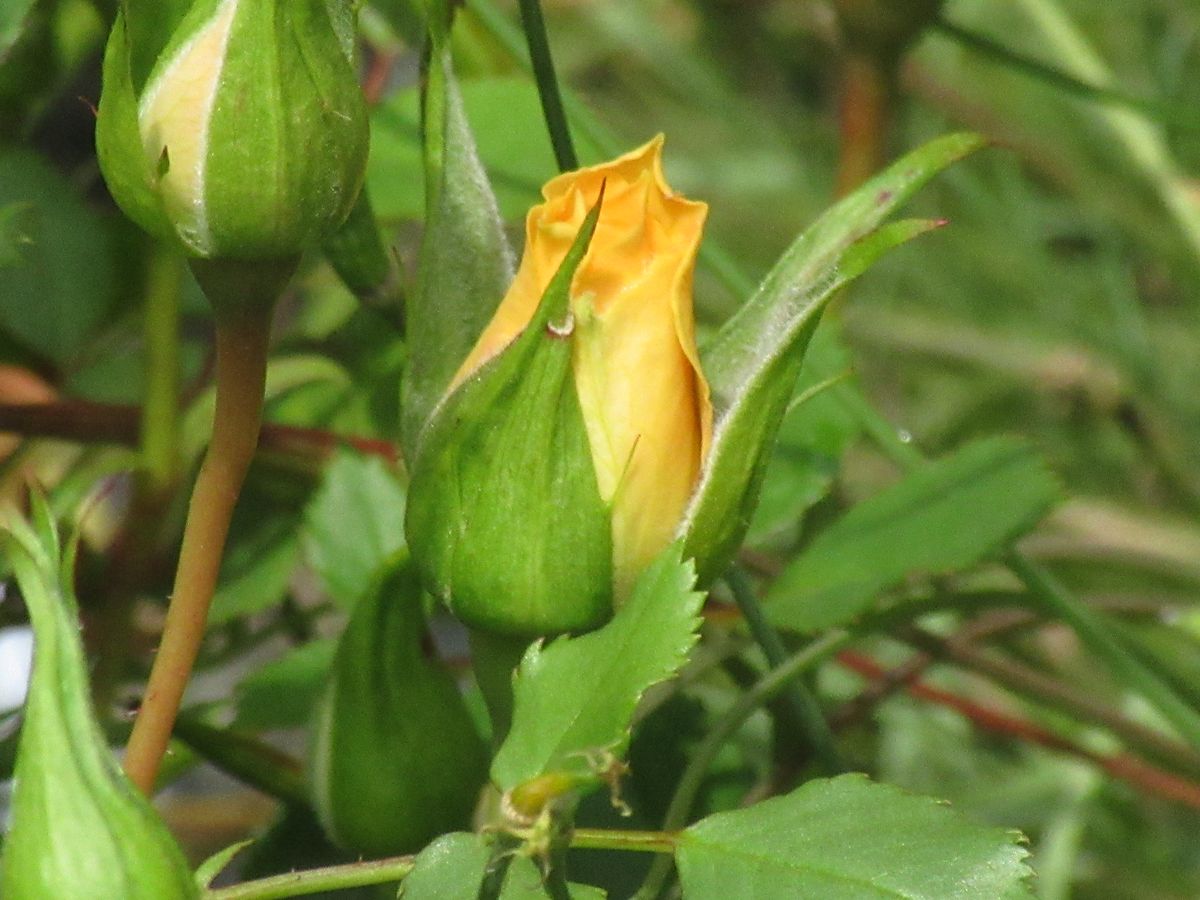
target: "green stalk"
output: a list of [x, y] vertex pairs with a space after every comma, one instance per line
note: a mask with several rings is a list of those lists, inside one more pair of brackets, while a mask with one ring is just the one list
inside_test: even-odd
[[955, 24], [944, 18], [940, 18], [932, 24], [935, 29], [958, 44], [1025, 75], [1092, 102], [1127, 107], [1166, 124], [1191, 131], [1200, 129], [1200, 123], [1192, 112], [1177, 105], [1135, 95], [1115, 87], [1095, 85], [1009, 48], [989, 38]]
[[[796, 678], [817, 665], [851, 641], [853, 637], [851, 632], [839, 629], [828, 632], [774, 668], [749, 690], [745, 692], [708, 733], [693, 754], [680, 779], [664, 818], [664, 831], [676, 831], [684, 827], [709, 769], [727, 740], [733, 736], [756, 711], [783, 690]], [[652, 900], [659, 895], [669, 876], [673, 863], [672, 856], [663, 856], [655, 860], [645, 881], [635, 896], [635, 900]]]
[[1076, 600], [1049, 573], [1014, 549], [1008, 554], [1007, 564], [1029, 589], [1030, 597], [1040, 609], [1068, 624], [1094, 653], [1103, 660], [1116, 675], [1154, 705], [1167, 721], [1193, 746], [1200, 747], [1200, 715], [1191, 705], [1180, 699], [1173, 689], [1124, 646], [1108, 625], [1089, 608]]
[[179, 306], [184, 262], [176, 252], [157, 246], [151, 251], [147, 279], [147, 295], [143, 320], [143, 334], [145, 349], [145, 389], [142, 413], [140, 442], [143, 459], [142, 472], [150, 492], [156, 494], [171, 490], [178, 476], [179, 388]]
[[552, 58], [540, 0], [518, 0], [525, 34], [528, 44], [533, 73], [537, 86], [542, 108], [559, 170], [563, 172], [578, 169], [579, 163], [573, 143]]
[[[816, 754], [827, 774], [834, 774], [846, 771], [846, 767], [836, 747], [832, 732], [813, 694], [801, 680], [795, 680], [785, 688], [784, 696], [797, 720], [812, 752]], [[754, 639], [759, 645], [772, 669], [779, 667], [788, 659], [788, 653], [778, 633], [767, 619], [748, 577], [739, 567], [734, 566], [725, 574], [725, 579]]]
[[129, 635], [136, 598], [146, 584], [157, 553], [162, 518], [171, 501], [180, 473], [178, 448], [179, 326], [183, 260], [178, 253], [157, 243], [148, 243], [142, 318], [144, 396], [140, 422], [140, 457], [127, 517], [112, 546], [102, 589], [98, 594], [86, 638], [97, 660], [92, 675], [93, 700], [98, 709], [109, 709], [131, 653]]
[[677, 834], [667, 831], [645, 831], [606, 829], [578, 828], [572, 832], [571, 847], [575, 849], [594, 849], [673, 854], [676, 846]]
[[204, 633], [208, 609], [213, 597], [231, 517], [256, 448], [260, 428], [270, 329], [275, 301], [294, 269], [295, 262], [272, 264], [195, 261], [192, 267], [214, 307], [216, 326], [216, 405], [212, 439], [193, 488], [173, 590], [161, 641], [124, 758], [124, 769], [136, 786], [149, 796], [153, 788]]
[[203, 900], [275, 900], [400, 881], [411, 872], [415, 864], [412, 855], [379, 860], [353, 863], [287, 873], [247, 882], [230, 887], [206, 891], [202, 894]]

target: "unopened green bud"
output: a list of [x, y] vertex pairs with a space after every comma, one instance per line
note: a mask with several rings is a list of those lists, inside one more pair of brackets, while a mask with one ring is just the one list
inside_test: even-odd
[[507, 347], [463, 378], [436, 410], [420, 440], [413, 471], [406, 522], [409, 545], [428, 587], [467, 625], [484, 632], [524, 638], [594, 628], [611, 616], [614, 598], [612, 516], [600, 493], [572, 368], [574, 320], [567, 304], [571, 281], [596, 226], [598, 206], [588, 216], [527, 326]]
[[368, 146], [367, 114], [346, 41], [347, 0], [196, 0], [180, 18], [174, 0], [157, 9], [130, 2], [116, 20], [107, 46], [97, 136], [101, 167], [115, 198], [128, 215], [153, 234], [176, 239], [192, 257], [254, 260], [295, 256], [333, 231], [346, 218], [362, 185]]
[[92, 713], [86, 666], [73, 599], [69, 592], [71, 566], [60, 563], [57, 537], [43, 501], [35, 500], [36, 530], [22, 520], [8, 523], [9, 534], [0, 534], [0, 546], [10, 559], [31, 617], [35, 636], [35, 661], [27, 700], [15, 771], [11, 826], [0, 862], [0, 895], [8, 900], [96, 900], [101, 897], [128, 900], [186, 900], [200, 895], [182, 853], [153, 808], [120, 771]]
[[359, 599], [338, 648], [329, 683], [318, 713], [311, 764], [314, 806], [326, 831], [340, 846], [360, 854], [380, 856], [416, 850], [438, 834], [466, 826], [486, 778], [486, 752], [453, 680], [437, 662], [426, 659], [421, 648], [424, 628], [420, 586], [412, 570], [405, 565]]

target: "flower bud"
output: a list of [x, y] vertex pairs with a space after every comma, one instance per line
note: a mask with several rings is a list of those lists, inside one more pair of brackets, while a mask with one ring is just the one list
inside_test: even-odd
[[91, 710], [87, 670], [73, 598], [69, 592], [70, 566], [61, 562], [56, 534], [44, 500], [34, 497], [36, 529], [21, 520], [8, 523], [8, 535], [0, 531], [0, 547], [12, 565], [29, 611], [35, 637], [35, 655], [15, 770], [11, 825], [0, 861], [0, 896], [15, 899], [87, 900], [118, 897], [130, 900], [181, 900], [200, 896], [182, 853], [149, 802], [132, 785], [118, 767]]
[[327, 833], [343, 848], [374, 857], [416, 850], [438, 834], [467, 825], [486, 777], [487, 754], [452, 677], [434, 661], [425, 658], [421, 646], [424, 633], [420, 585], [406, 564], [359, 599], [341, 640], [318, 714], [311, 765], [315, 809]]
[[[662, 177], [660, 137], [615, 161], [558, 176], [544, 187], [545, 202], [533, 208], [527, 219], [525, 252], [513, 284], [453, 381], [418, 449], [408, 521], [410, 547], [432, 586], [468, 624], [520, 636], [597, 626], [627, 594], [643, 569], [673, 538], [697, 480], [711, 431], [712, 408], [694, 344], [691, 277], [707, 207], [673, 195]], [[588, 211], [600, 203], [592, 234]]]
[[106, 52], [97, 135], [99, 161], [114, 197], [128, 215], [153, 234], [177, 240], [192, 257], [253, 260], [292, 257], [333, 231], [348, 215], [363, 181], [368, 144], [367, 112], [343, 37], [345, 23], [332, 17], [344, 3], [325, 0], [196, 0], [181, 17], [178, 2], [164, 2], [161, 9], [130, 3], [116, 19]]

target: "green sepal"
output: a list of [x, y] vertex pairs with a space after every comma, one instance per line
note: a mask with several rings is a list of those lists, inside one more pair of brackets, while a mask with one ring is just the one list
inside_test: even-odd
[[685, 539], [685, 555], [697, 560], [701, 584], [708, 584], [724, 571], [749, 527], [770, 452], [804, 360], [807, 345], [829, 300], [886, 252], [941, 224], [914, 219], [883, 225], [884, 219], [936, 174], [984, 144], [981, 138], [970, 133], [940, 137], [907, 155], [828, 210], [792, 244], [745, 305], [726, 323], [702, 353], [702, 364], [712, 390], [715, 416], [712, 444], [679, 532]]
[[138, 124], [138, 103], [132, 79], [130, 61], [130, 41], [124, 12], [118, 12], [106, 45], [102, 69], [102, 89], [98, 109], [95, 140], [99, 163], [110, 192], [126, 215], [155, 237], [176, 244], [177, 239], [160, 197], [155, 188], [155, 173], [146, 159]]
[[406, 525], [409, 545], [429, 588], [463, 621], [474, 628], [520, 638], [593, 628], [607, 619], [612, 612], [612, 553], [610, 512], [600, 497], [571, 367], [569, 295], [571, 281], [592, 236], [601, 202], [595, 204], [527, 327], [510, 345], [472, 374], [434, 412], [414, 463]]
[[[444, 33], [435, 30], [422, 99], [422, 121], [426, 191], [426, 221], [415, 290], [408, 303], [407, 318], [410, 358], [403, 385], [401, 439], [406, 458], [416, 457], [418, 441], [430, 415], [490, 319], [513, 278], [515, 264], [496, 201], [471, 133], [453, 71], [449, 44]], [[431, 14], [431, 22], [440, 22], [440, 16]]]
[[16, 765], [10, 828], [0, 863], [0, 896], [18, 898], [168, 900], [200, 896], [182, 853], [151, 805], [124, 776], [106, 743], [92, 709], [76, 604], [71, 592], [73, 547], [63, 552], [45, 500], [34, 497], [33, 524], [15, 518], [5, 523], [0, 539], [29, 610], [35, 638], [35, 656]]
[[257, 259], [293, 255], [323, 239], [346, 219], [362, 187], [369, 144], [367, 108], [356, 75], [343, 52], [324, 0], [260, 0], [240, 6], [228, 44], [223, 73], [210, 126], [208, 175], [205, 195], [213, 244], [205, 255], [241, 259]]
[[426, 659], [421, 646], [425, 628], [420, 586], [410, 564], [403, 562], [359, 600], [339, 643], [329, 681], [317, 713], [311, 768], [313, 803], [323, 827], [337, 844], [360, 855], [380, 856], [417, 850], [436, 835], [467, 825], [487, 775], [487, 752], [451, 676], [435, 661]]
[[402, 281], [403, 277], [398, 258], [386, 245], [374, 213], [367, 189], [364, 185], [346, 221], [323, 242], [322, 251], [341, 280], [364, 305], [377, 311], [399, 330], [403, 332], [404, 318]]

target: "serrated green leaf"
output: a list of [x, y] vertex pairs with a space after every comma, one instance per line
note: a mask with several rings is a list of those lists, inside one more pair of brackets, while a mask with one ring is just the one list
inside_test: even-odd
[[676, 857], [685, 896], [690, 900], [727, 900], [732, 897], [752, 897], [758, 900], [809, 897], [824, 900], [887, 900], [1015, 900], [1032, 897], [1024, 881], [1032, 874], [1023, 861], [1028, 854], [1018, 833], [974, 824], [935, 799], [911, 795], [891, 785], [872, 783], [863, 775], [847, 775], [828, 780], [813, 780], [790, 794], [745, 809], [716, 814], [691, 826], [680, 835]]
[[492, 764], [492, 780], [504, 791], [547, 772], [558, 771], [586, 777], [589, 773], [588, 752], [608, 751], [620, 755], [627, 745], [630, 725], [638, 701], [649, 687], [676, 674], [697, 638], [698, 612], [703, 595], [693, 590], [695, 575], [692, 562], [682, 560], [678, 543], [664, 551], [640, 578], [632, 595], [607, 626], [578, 638], [561, 638], [548, 645], [534, 644], [527, 652], [515, 676], [513, 725]]
[[879, 592], [913, 573], [945, 574], [977, 564], [1035, 525], [1059, 497], [1059, 483], [1034, 451], [1020, 440], [993, 437], [972, 443], [945, 458], [929, 464], [874, 497], [860, 503], [822, 533], [781, 573], [767, 596], [769, 618], [782, 628], [810, 631], [844, 623], [865, 611]]
[[370, 585], [378, 581], [380, 573], [404, 551], [405, 488], [382, 460], [344, 449], [337, 453], [326, 469], [322, 483], [306, 508], [303, 541], [307, 561], [320, 578], [328, 595], [344, 607], [352, 607]]
[[410, 360], [403, 386], [402, 443], [407, 458], [414, 458], [421, 429], [497, 307], [514, 275], [514, 261], [489, 181], [477, 154], [453, 71], [449, 46], [436, 45], [428, 69], [423, 108], [426, 220], [416, 289], [408, 307]]
[[884, 220], [933, 176], [983, 143], [977, 136], [958, 134], [940, 138], [909, 154], [830, 209], [797, 239], [767, 276], [756, 292], [702, 351], [703, 368], [712, 390], [716, 417], [711, 445], [698, 486], [679, 531], [686, 539], [686, 554], [698, 560], [702, 585], [720, 575], [749, 526], [770, 451], [804, 359], [805, 350], [825, 305], [836, 291], [860, 275], [880, 256], [938, 224], [926, 221], [904, 221], [883, 226]]
[[[454, 833], [441, 836], [418, 855], [413, 871], [402, 881], [399, 900], [459, 900], [476, 896], [490, 855], [489, 847], [478, 834]], [[499, 900], [531, 900], [548, 896], [542, 885], [542, 876], [530, 858], [518, 857], [513, 859]], [[592, 886], [572, 884], [568, 887], [573, 900], [604, 900], [605, 892]]]
[[46, 503], [39, 497], [34, 499], [33, 524], [14, 518], [6, 522], [0, 534], [28, 608], [35, 635], [35, 654], [16, 766], [11, 813], [12, 823], [0, 862], [0, 896], [81, 900], [102, 897], [156, 900], [197, 897], [197, 891], [182, 853], [151, 805], [124, 776], [106, 743], [93, 713], [75, 600], [70, 592], [72, 551], [62, 552]]

